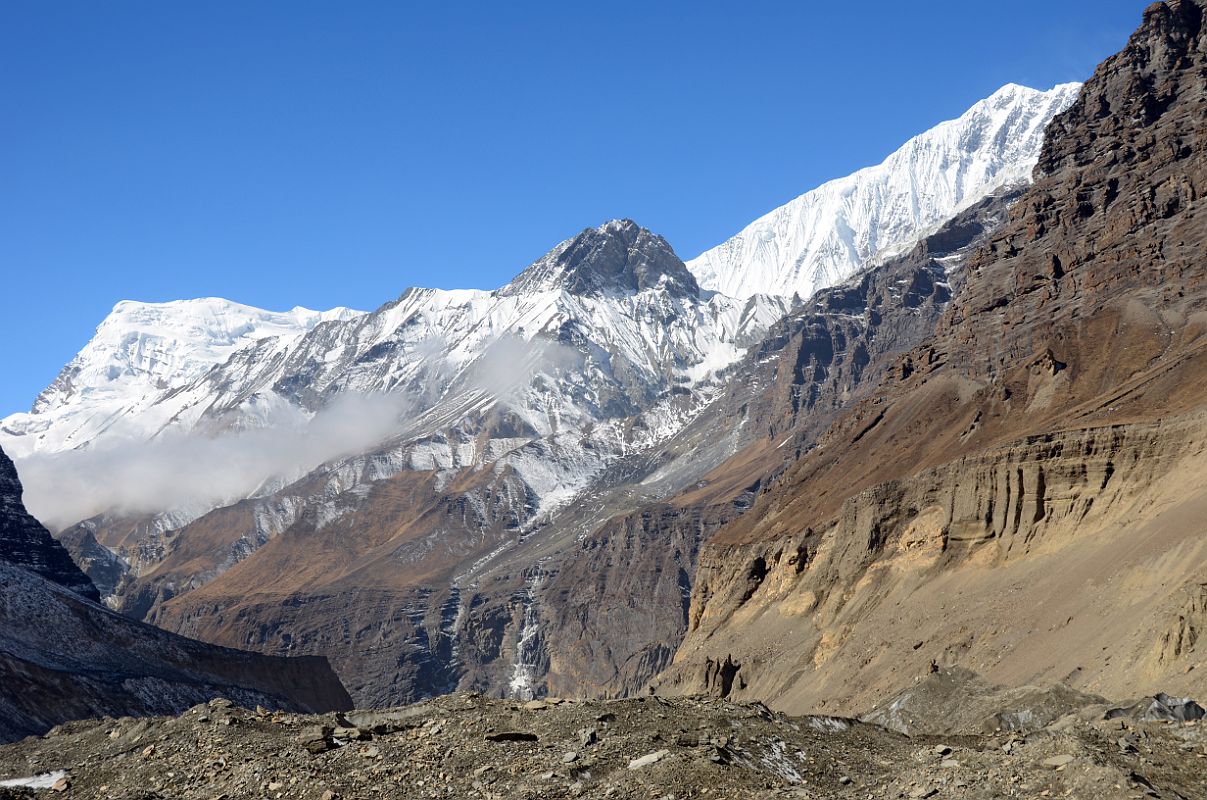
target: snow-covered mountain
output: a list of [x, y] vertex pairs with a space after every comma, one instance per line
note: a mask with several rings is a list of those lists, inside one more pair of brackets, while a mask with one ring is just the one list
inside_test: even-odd
[[1045, 92], [1009, 83], [956, 119], [942, 123], [910, 140], [880, 164], [823, 184], [752, 222], [737, 235], [686, 263], [702, 287], [736, 297], [769, 294], [810, 296], [818, 290], [839, 283], [864, 267], [909, 248], [931, 229], [1001, 187], [1027, 183], [1038, 158], [1046, 126], [1054, 116], [1070, 106], [1077, 95], [1081, 84], [1067, 83]]
[[[112, 512], [172, 511], [156, 527], [180, 525], [213, 507], [281, 486], [327, 460], [393, 437], [392, 459], [410, 469], [512, 468], [530, 484], [536, 508], [552, 509], [584, 488], [614, 459], [654, 446], [682, 427], [716, 392], [718, 375], [802, 297], [846, 279], [867, 264], [905, 248], [952, 215], [1004, 185], [1028, 181], [1048, 121], [1071, 102], [1079, 86], [1070, 83], [1046, 92], [1009, 85], [960, 116], [913, 139], [881, 164], [817, 188], [752, 224], [737, 237], [684, 265], [664, 240], [629, 221], [614, 221], [566, 240], [503, 287], [494, 291], [413, 289], [369, 314], [343, 309], [271, 313], [212, 298], [164, 304], [119, 303], [87, 345], [27, 412], [0, 420], [0, 442], [19, 463], [28, 457], [203, 433], [209, 439], [252, 430], [285, 429], [284, 436], [242, 442], [241, 452], [254, 451], [258, 461], [244, 470], [223, 467], [220, 481], [196, 474], [208, 463], [190, 448], [190, 473], [205, 492], [185, 502], [170, 486], [154, 492], [164, 509], [115, 497]], [[125, 487], [151, 487], [173, 468], [151, 469], [149, 452], [139, 452], [144, 471], [125, 473]], [[36, 465], [30, 465], [30, 505], [39, 513], [48, 501]], [[341, 409], [340, 398], [374, 398], [372, 408]], [[72, 475], [56, 463], [57, 495]], [[54, 524], [69, 524], [72, 511], [57, 505]], [[318, 440], [325, 445], [300, 451], [293, 442]], [[112, 458], [102, 467], [108, 477], [121, 475]], [[86, 470], [77, 497], [93, 481]], [[349, 415], [365, 423], [348, 429]]]
[[33, 452], [55, 452], [85, 445], [107, 430], [140, 432], [144, 425], [136, 419], [141, 409], [165, 393], [186, 384], [228, 359], [235, 351], [255, 341], [271, 337], [284, 340], [294, 339], [322, 322], [348, 320], [364, 313], [342, 307], [320, 312], [298, 307], [286, 312], [272, 312], [217, 298], [203, 298], [159, 303], [120, 301], [100, 324], [93, 337], [61, 372], [54, 382], [37, 397], [30, 412], [11, 415], [0, 422], [0, 441], [17, 458]]
[[[391, 438], [391, 469], [509, 468], [523, 478], [535, 509], [548, 512], [572, 496], [615, 459], [651, 446], [680, 428], [717, 389], [717, 372], [733, 362], [791, 307], [788, 298], [762, 296], [741, 300], [702, 291], [666, 241], [629, 221], [613, 221], [564, 241], [505, 286], [495, 291], [412, 289], [369, 315], [338, 310], [303, 332], [285, 325], [240, 347], [177, 325], [154, 339], [152, 325], [107, 324], [33, 411], [4, 421], [4, 446], [36, 459], [27, 462], [30, 507], [57, 527], [100, 512], [164, 514], [156, 528], [179, 526], [216, 506], [274, 489], [333, 457], [351, 455]], [[146, 341], [190, 354], [172, 364], [142, 354]], [[75, 517], [61, 498], [65, 486], [83, 504]], [[194, 337], [192, 346], [164, 341], [168, 332]], [[45, 456], [86, 444], [84, 450], [53, 460]], [[128, 455], [113, 450], [135, 442]], [[218, 475], [201, 474], [207, 461]]]

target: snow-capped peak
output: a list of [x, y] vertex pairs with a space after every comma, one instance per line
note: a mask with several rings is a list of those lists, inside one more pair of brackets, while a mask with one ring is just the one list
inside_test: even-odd
[[283, 312], [268, 311], [212, 297], [156, 303], [120, 301], [100, 324], [92, 338], [35, 401], [31, 414], [15, 414], [3, 420], [6, 443], [15, 456], [23, 455], [43, 435], [63, 440], [50, 445], [52, 449], [77, 446], [91, 439], [109, 422], [107, 411], [123, 413], [166, 390], [186, 385], [245, 345], [269, 337], [296, 338], [325, 321], [350, 319], [364, 313], [341, 307], [322, 312], [299, 307]]
[[836, 284], [868, 265], [908, 249], [937, 225], [1001, 187], [1028, 182], [1039, 155], [1046, 126], [1054, 116], [1073, 103], [1081, 84], [1068, 82], [1045, 92], [1010, 83], [978, 102], [956, 120], [946, 121], [908, 141], [880, 164], [823, 184], [753, 222], [733, 238], [687, 262], [702, 287], [737, 297], [765, 294], [810, 296], [818, 290]]

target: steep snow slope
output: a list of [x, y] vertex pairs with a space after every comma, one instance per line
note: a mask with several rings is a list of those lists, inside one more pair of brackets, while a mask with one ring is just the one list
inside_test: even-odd
[[733, 238], [687, 262], [702, 287], [738, 298], [762, 293], [810, 297], [816, 290], [837, 284], [868, 264], [908, 249], [932, 228], [1000, 187], [1029, 182], [1048, 122], [1075, 100], [1081, 84], [1068, 83], [1043, 92], [1010, 83], [954, 120], [944, 122], [910, 140], [882, 163], [829, 182], [754, 221]]
[[[266, 337], [294, 338], [326, 321], [351, 319], [363, 313], [340, 307], [322, 313], [298, 307], [286, 312], [270, 312], [215, 297], [159, 303], [120, 301], [98, 327], [90, 341], [35, 400], [31, 412], [11, 415], [0, 422], [0, 442], [17, 458], [35, 451], [53, 452], [82, 446], [106, 430], [126, 431], [129, 422], [145, 404], [167, 391], [191, 382], [243, 346]], [[141, 432], [141, 425], [134, 423], [134, 432]]]

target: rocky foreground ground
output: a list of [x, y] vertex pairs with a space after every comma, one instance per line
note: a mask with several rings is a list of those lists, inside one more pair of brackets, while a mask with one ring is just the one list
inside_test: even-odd
[[367, 798], [860, 798], [1207, 798], [1207, 736], [1200, 721], [1141, 721], [1135, 713], [1106, 720], [1101, 706], [1080, 707], [1037, 730], [994, 731], [908, 736], [877, 725], [832, 717], [786, 717], [759, 705], [700, 698], [509, 702], [464, 692], [393, 710], [310, 716], [238, 708], [224, 699], [197, 706], [176, 718], [110, 719], [75, 722], [0, 749], [0, 783], [36, 776], [40, 788], [0, 787], [0, 797], [159, 798], [301, 798], [312, 800]]

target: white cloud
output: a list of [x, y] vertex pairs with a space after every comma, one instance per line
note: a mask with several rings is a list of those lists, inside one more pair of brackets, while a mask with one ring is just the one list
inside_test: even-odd
[[49, 527], [57, 530], [100, 513], [137, 515], [186, 508], [211, 508], [251, 496], [268, 482], [300, 477], [330, 459], [363, 452], [397, 432], [409, 405], [397, 395], [344, 396], [309, 419], [298, 413], [281, 414], [268, 427], [210, 435], [177, 433], [170, 430], [150, 441], [105, 441], [94, 448], [28, 456], [17, 462], [28, 510]]

